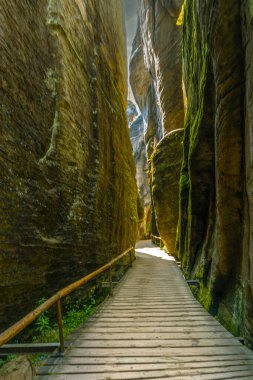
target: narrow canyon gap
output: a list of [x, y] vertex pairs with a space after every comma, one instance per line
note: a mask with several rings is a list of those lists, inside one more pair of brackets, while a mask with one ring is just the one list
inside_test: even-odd
[[[0, 179], [1, 208], [0, 229], [0, 321], [2, 330], [33, 308], [38, 300], [91, 271], [134, 244], [137, 238], [149, 238], [151, 234], [160, 237], [167, 251], [181, 261], [183, 273], [187, 279], [198, 280], [200, 286], [193, 291], [199, 301], [235, 335], [242, 337], [248, 346], [253, 347], [253, 173], [252, 169], [253, 97], [252, 93], [253, 57], [253, 0], [138, 0], [136, 33], [126, 40], [122, 0], [52, 0], [30, 1], [1, 0], [0, 67], [1, 78], [0, 95]], [[130, 11], [127, 27], [134, 29]], [[131, 4], [135, 0], [127, 0], [124, 5]]]

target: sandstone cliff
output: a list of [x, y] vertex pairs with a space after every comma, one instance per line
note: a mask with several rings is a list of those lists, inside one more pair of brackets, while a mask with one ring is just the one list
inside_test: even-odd
[[23, 315], [34, 306], [34, 301], [53, 292], [96, 267], [135, 242], [137, 222], [137, 191], [134, 178], [135, 172], [126, 117], [126, 63], [125, 40], [121, 4], [120, 0], [72, 0], [53, 0], [29, 1], [2, 0], [0, 12], [1, 25], [0, 44], [1, 53], [0, 122], [1, 133], [0, 150], [1, 195], [0, 242], [0, 317], [2, 328]]
[[[139, 238], [142, 239], [148, 238], [150, 235], [151, 221], [151, 208], [150, 189], [147, 172], [148, 170], [148, 165], [146, 153], [146, 149], [144, 141], [144, 123], [142, 115], [137, 113], [137, 110], [132, 101], [128, 107], [128, 117], [130, 124], [130, 137], [133, 149], [133, 154], [136, 167], [136, 180], [139, 193], [140, 201], [140, 209], [143, 209], [139, 214]], [[134, 113], [135, 117], [131, 119], [131, 117]]]
[[160, 234], [169, 252], [173, 254], [176, 252], [176, 247], [177, 227], [178, 221], [179, 189], [180, 173], [182, 162], [182, 153], [183, 147], [182, 142], [184, 129], [180, 129], [171, 132], [168, 134], [160, 141], [155, 150], [152, 157], [151, 163], [152, 183], [152, 193], [157, 220], [157, 226]]
[[247, 338], [249, 337], [252, 347], [253, 347], [253, 112], [253, 96], [252, 92], [253, 84], [253, 32], [252, 28], [253, 16], [253, 10], [252, 1], [248, 0], [244, 0], [242, 3], [241, 13], [242, 17], [242, 24], [243, 44], [245, 51], [245, 55], [244, 59], [245, 63], [245, 73], [244, 71], [245, 89], [244, 108], [245, 112], [244, 119], [245, 125], [244, 134], [245, 184], [246, 192], [244, 200], [244, 229], [243, 252], [243, 256], [242, 271], [243, 279], [242, 283], [244, 288], [245, 321], [244, 332]]
[[253, 326], [252, 281], [252, 149], [252, 89], [252, 9], [251, 2], [245, 1], [241, 4], [236, 0], [215, 2], [211, 1], [194, 0], [185, 2], [184, 21], [184, 42], [183, 47], [184, 77], [188, 107], [185, 122], [184, 159], [180, 182], [180, 199], [179, 252], [182, 259], [185, 273], [190, 277], [197, 277], [200, 281], [199, 299], [212, 313], [217, 315], [226, 326], [237, 335], [243, 335], [247, 341], [252, 343]]
[[[175, 185], [178, 181], [182, 157], [178, 157], [180, 151], [182, 155], [182, 132], [180, 139], [164, 138], [168, 133], [182, 128], [184, 121], [184, 108], [182, 84], [182, 27], [179, 21], [183, 1], [174, 0], [170, 1], [159, 0], [155, 2], [148, 0], [141, 0], [139, 4], [138, 25], [136, 35], [134, 40], [130, 65], [130, 83], [137, 103], [141, 111], [144, 122], [144, 140], [146, 148], [146, 154], [150, 164], [150, 180], [156, 190], [153, 202], [153, 215], [152, 232], [155, 234], [159, 233], [165, 244], [171, 252], [175, 253], [175, 246], [178, 215], [178, 185], [169, 186], [165, 177], [163, 185], [167, 184], [169, 191], [159, 187], [161, 183], [158, 178], [160, 174], [170, 172], [170, 179]], [[156, 146], [162, 138], [163, 142], [160, 146]], [[169, 214], [160, 211], [166, 209]]]
[[[155, 215], [155, 226], [170, 252], [175, 252], [175, 243], [186, 277], [199, 279], [200, 287], [196, 294], [205, 307], [222, 321], [236, 335], [243, 336], [248, 345], [253, 345], [253, 226], [253, 192], [252, 149], [253, 119], [252, 110], [253, 102], [252, 89], [253, 66], [252, 62], [253, 44], [252, 22], [253, 18], [252, 1], [222, 0], [218, 2], [197, 0], [185, 0], [183, 32], [183, 61], [180, 53], [182, 44], [182, 1], [140, 0], [139, 5], [139, 21], [130, 64], [130, 79], [135, 99], [142, 113], [144, 124], [144, 140], [150, 167], [151, 196]], [[183, 148], [173, 143], [177, 130], [184, 126]], [[178, 183], [182, 150], [183, 162], [180, 177], [180, 193], [178, 198]], [[176, 235], [178, 215], [179, 220], [176, 244]], [[184, 123], [184, 106], [187, 110]], [[182, 131], [178, 142], [182, 143]], [[176, 205], [179, 198], [179, 211]]]

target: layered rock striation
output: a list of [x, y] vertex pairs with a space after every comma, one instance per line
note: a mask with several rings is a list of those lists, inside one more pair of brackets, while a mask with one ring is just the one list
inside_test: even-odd
[[252, 127], [252, 26], [252, 8], [251, 1], [239, 2], [235, 0], [228, 1], [222, 0], [218, 2], [195, 0], [185, 2], [184, 17], [184, 42], [183, 47], [184, 77], [187, 101], [187, 110], [185, 122], [184, 158], [180, 181], [180, 217], [178, 243], [179, 254], [182, 260], [185, 273], [191, 278], [195, 277], [200, 280], [200, 289], [197, 295], [203, 304], [237, 335], [244, 336], [248, 344], [252, 344], [253, 325], [252, 280], [252, 143], [251, 137]]
[[0, 13], [1, 23], [0, 47], [1, 51], [0, 124], [1, 131], [0, 154], [1, 200], [0, 237], [0, 317], [2, 329], [34, 307], [36, 300], [53, 293], [59, 288], [84, 275], [134, 243], [137, 229], [137, 191], [135, 181], [135, 171], [126, 117], [126, 103], [127, 86], [125, 40], [121, 2], [117, 0], [75, 1], [42, 0], [38, 2], [2, 0]]
[[[144, 139], [144, 123], [142, 115], [138, 113], [135, 105], [131, 102], [130, 106], [128, 108], [128, 114], [130, 133], [130, 137], [133, 149], [133, 154], [136, 167], [136, 180], [139, 193], [140, 204], [139, 205], [139, 238], [142, 239], [148, 238], [150, 235], [151, 221], [151, 208], [150, 187], [148, 177], [148, 165], [146, 153], [146, 149]], [[134, 117], [131, 121], [131, 115], [135, 114], [135, 119]], [[136, 109], [135, 113], [134, 113], [133, 109]]]

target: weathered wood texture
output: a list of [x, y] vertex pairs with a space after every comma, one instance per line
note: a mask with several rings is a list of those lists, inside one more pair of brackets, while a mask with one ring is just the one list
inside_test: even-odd
[[[136, 249], [137, 259], [125, 277], [115, 289], [114, 296], [105, 301], [94, 316], [84, 325], [77, 330], [69, 338], [70, 346], [63, 357], [51, 356], [45, 365], [39, 369], [36, 379], [80, 380], [141, 379], [171, 379], [184, 380], [193, 379], [198, 380], [211, 379], [253, 379], [253, 352], [245, 347], [219, 324], [214, 318], [210, 316], [194, 298], [174, 260], [165, 260], [166, 255], [158, 248], [146, 243], [147, 248]], [[156, 253], [162, 257], [151, 255]]]

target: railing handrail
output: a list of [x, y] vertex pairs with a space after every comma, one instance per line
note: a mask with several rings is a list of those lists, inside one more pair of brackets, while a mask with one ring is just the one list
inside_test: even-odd
[[161, 237], [156, 236], [152, 234], [151, 233], [151, 237], [161, 240], [162, 240]]
[[79, 287], [83, 285], [108, 269], [110, 269], [112, 266], [114, 264], [122, 258], [128, 253], [135, 249], [131, 247], [109, 262], [98, 269], [65, 287], [49, 298], [45, 302], [29, 313], [13, 325], [4, 331], [0, 336], [0, 346], [4, 345], [22, 331], [33, 322], [36, 318], [55, 304], [63, 298], [71, 293]]

